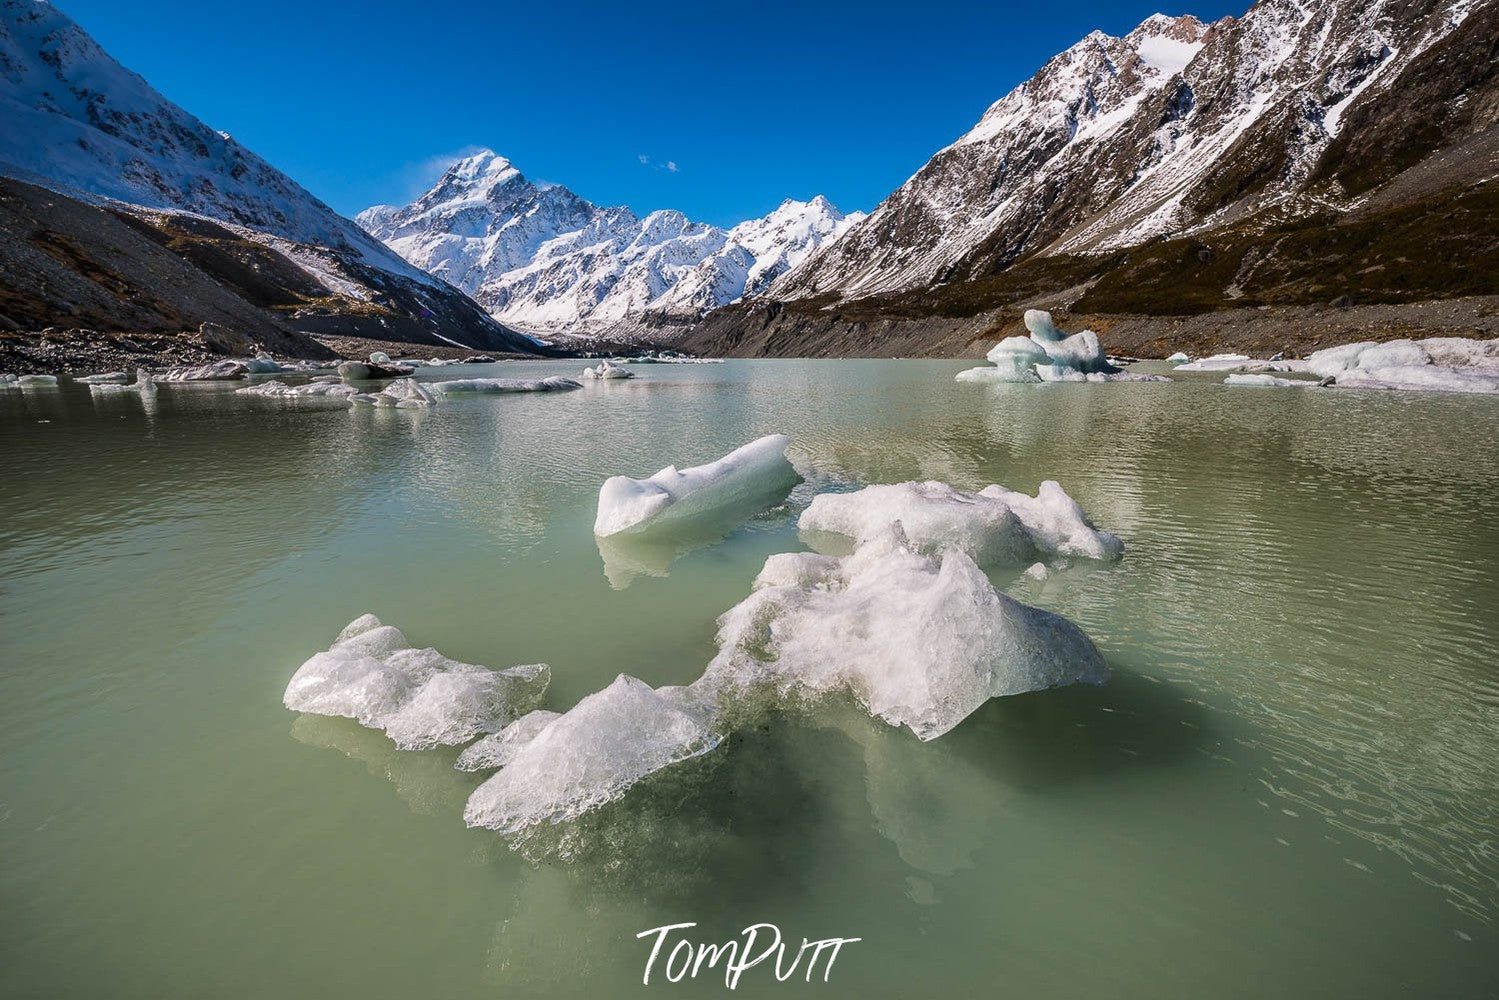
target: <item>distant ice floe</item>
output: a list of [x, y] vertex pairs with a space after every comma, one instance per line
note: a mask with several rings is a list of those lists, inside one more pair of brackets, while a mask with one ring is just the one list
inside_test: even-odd
[[1399, 340], [1381, 343], [1365, 342], [1339, 346], [1315, 352], [1304, 363], [1306, 370], [1323, 377], [1333, 377], [1339, 388], [1365, 388], [1482, 393], [1499, 392], [1499, 339], [1431, 338], [1419, 341]]
[[1171, 381], [1165, 376], [1130, 373], [1110, 363], [1094, 332], [1086, 330], [1070, 336], [1057, 329], [1049, 312], [1033, 309], [1026, 312], [1023, 319], [1030, 337], [1010, 337], [1000, 341], [986, 356], [992, 366], [967, 369], [957, 374], [954, 379], [965, 382], [1016, 383], [1084, 381], [1123, 381], [1144, 382]]
[[622, 535], [638, 536], [689, 527], [695, 521], [714, 519], [725, 508], [737, 507], [746, 501], [778, 493], [781, 499], [800, 478], [784, 454], [791, 440], [786, 435], [772, 434], [756, 440], [711, 463], [682, 470], [670, 465], [645, 480], [616, 475], [605, 481], [600, 490], [594, 533], [602, 539]]
[[1058, 615], [1022, 604], [997, 590], [970, 556], [954, 548], [935, 558], [916, 551], [897, 521], [863, 542], [846, 558], [796, 552], [771, 556], [754, 584], [754, 594], [720, 618], [719, 652], [697, 685], [722, 693], [768, 685], [780, 691], [816, 695], [839, 691], [851, 694], [872, 714], [892, 725], [909, 727], [921, 740], [932, 740], [953, 728], [988, 699], [1081, 682], [1103, 683], [1109, 670], [1092, 642], [1078, 627]]
[[1222, 384], [1232, 386], [1257, 387], [1318, 387], [1319, 382], [1303, 379], [1292, 379], [1282, 378], [1267, 374], [1228, 374]]
[[171, 383], [206, 381], [235, 380], [244, 378], [249, 372], [249, 367], [246, 362], [238, 360], [223, 360], [206, 364], [179, 366], [172, 367], [158, 377], [160, 382]]
[[294, 674], [284, 694], [284, 705], [293, 711], [348, 717], [369, 728], [381, 729], [403, 750], [462, 744], [480, 734], [498, 731], [539, 704], [551, 677], [546, 664], [531, 664], [497, 671], [448, 659], [431, 648], [412, 648], [399, 629], [382, 624], [374, 614], [365, 614], [345, 627], [329, 650], [312, 656]]
[[154, 376], [143, 368], [136, 371], [135, 382], [126, 384], [115, 381], [100, 381], [87, 383], [92, 393], [96, 395], [116, 395], [130, 393], [146, 396], [154, 395], [157, 391]]
[[594, 367], [588, 367], [584, 369], [582, 374], [585, 379], [594, 380], [609, 380], [628, 379], [636, 377], [634, 372], [606, 360]]
[[404, 378], [392, 382], [376, 393], [355, 393], [346, 397], [352, 406], [365, 406], [407, 408], [428, 408], [434, 401], [434, 396], [428, 389], [414, 379]]
[[1273, 359], [1254, 359], [1245, 354], [1220, 354], [1178, 365], [1175, 370], [1181, 372], [1286, 372], [1298, 370], [1298, 362], [1282, 360], [1278, 357]]
[[0, 374], [0, 388], [36, 388], [56, 386], [59, 382], [55, 375], [33, 374], [17, 376], [13, 374]]
[[619, 797], [625, 790], [657, 771], [716, 748], [721, 738], [714, 730], [714, 710], [685, 688], [665, 687], [658, 690], [635, 678], [622, 674], [608, 687], [585, 698], [564, 714], [539, 719], [518, 728], [499, 758], [507, 760], [502, 769], [474, 790], [463, 813], [466, 824], [512, 834], [543, 822], [554, 823], [570, 820]]
[[77, 377], [75, 381], [81, 384], [123, 384], [131, 381], [131, 376], [125, 371], [113, 371]]
[[1177, 364], [1191, 362], [1190, 356], [1183, 352], [1178, 351], [1163, 359], [1167, 362]]
[[293, 385], [274, 380], [235, 390], [236, 394], [241, 395], [271, 398], [303, 399], [308, 398], [323, 398], [344, 401], [358, 392], [356, 388], [335, 379], [331, 381], [318, 379], [305, 384]]
[[1118, 560], [1125, 548], [1118, 536], [1096, 529], [1079, 504], [1054, 481], [1044, 481], [1035, 497], [994, 484], [976, 493], [961, 491], [939, 481], [870, 486], [853, 493], [817, 495], [802, 515], [798, 524], [802, 530], [834, 533], [862, 542], [878, 537], [893, 523], [900, 523], [908, 542], [921, 553], [937, 554], [947, 550], [960, 551], [983, 567], [1025, 566], [1042, 557], [1074, 557], [1098, 560]]
[[502, 394], [507, 393], [561, 391], [581, 388], [581, 382], [561, 376], [551, 376], [539, 379], [507, 378], [481, 378], [436, 382], [427, 385], [430, 390], [440, 396], [468, 394]]
[[723, 364], [725, 359], [717, 358], [701, 358], [670, 354], [648, 354], [635, 357], [621, 358], [619, 363], [632, 365], [655, 364], [670, 364], [685, 365], [708, 364]]

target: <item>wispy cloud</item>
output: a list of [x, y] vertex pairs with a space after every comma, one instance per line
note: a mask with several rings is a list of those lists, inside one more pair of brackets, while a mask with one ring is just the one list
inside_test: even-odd
[[679, 167], [676, 161], [672, 160], [653, 163], [651, 157], [647, 154], [642, 153], [638, 155], [638, 160], [641, 165], [654, 170], [663, 170], [673, 174], [679, 172]]

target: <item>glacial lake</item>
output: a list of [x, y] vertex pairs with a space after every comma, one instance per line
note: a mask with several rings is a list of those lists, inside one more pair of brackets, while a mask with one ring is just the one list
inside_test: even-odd
[[[721, 976], [642, 986], [649, 928], [687, 921], [697, 942], [725, 942], [751, 923], [774, 922], [789, 939], [849, 937], [828, 980], [776, 982], [767, 965], [746, 971], [736, 994], [757, 997], [1481, 997], [1499, 990], [1499, 399], [1422, 394], [1226, 388], [1217, 375], [1156, 384], [978, 386], [953, 382], [964, 361], [737, 361], [719, 365], [637, 367], [640, 378], [570, 392], [447, 400], [423, 412], [236, 397], [233, 384], [164, 386], [154, 399], [92, 397], [85, 386], [0, 392], [0, 995], [7, 997], [575, 997], [727, 995]], [[365, 610], [452, 657], [497, 668], [544, 660], [554, 671], [545, 706], [562, 711], [624, 671], [656, 685], [692, 681], [714, 653], [715, 617], [742, 599], [767, 555], [801, 548], [794, 519], [815, 492], [914, 479], [1025, 489], [1054, 478], [1129, 549], [1117, 566], [1075, 566], [1041, 583], [995, 575], [1019, 599], [1065, 614], [1092, 635], [1114, 671], [1110, 683], [993, 700], [944, 738], [925, 744], [840, 702], [778, 715], [638, 788], [579, 827], [565, 856], [524, 856], [460, 817], [482, 776], [452, 770], [456, 749], [408, 753], [350, 720], [296, 716], [280, 704], [290, 674]], [[781, 506], [697, 551], [601, 554], [590, 529], [603, 479], [696, 464], [769, 432], [786, 432], [805, 483]], [[578, 373], [583, 363], [522, 363], [430, 371], [424, 378]]]

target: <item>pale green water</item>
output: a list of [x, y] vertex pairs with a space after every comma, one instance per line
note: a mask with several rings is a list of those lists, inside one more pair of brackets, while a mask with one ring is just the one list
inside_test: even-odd
[[[739, 995], [1086, 997], [1486, 997], [1499, 991], [1499, 401], [1471, 397], [1223, 388], [1213, 379], [1164, 385], [973, 386], [950, 381], [963, 362], [746, 362], [641, 369], [642, 379], [569, 393], [453, 400], [427, 412], [365, 412], [237, 397], [222, 387], [164, 387], [149, 415], [135, 399], [98, 401], [77, 387], [0, 394], [0, 995], [8, 997], [486, 997], [722, 994], [722, 979], [640, 986], [647, 949], [636, 933], [664, 923], [698, 921], [697, 940], [724, 940], [751, 922], [774, 921], [792, 938], [852, 936], [827, 984], [775, 983], [764, 966], [744, 974]], [[1017, 596], [1068, 615], [1095, 638], [1116, 672], [1109, 685], [997, 700], [931, 745], [842, 709], [774, 721], [636, 791], [590, 823], [582, 856], [534, 865], [459, 818], [477, 776], [451, 771], [452, 752], [403, 753], [350, 721], [295, 717], [279, 704], [289, 674], [366, 609], [452, 657], [499, 667], [544, 659], [555, 669], [547, 707], [564, 709], [623, 670], [655, 684], [690, 682], [713, 653], [714, 617], [744, 597], [766, 554], [798, 548], [793, 518], [814, 490], [913, 478], [1026, 488], [1055, 477], [1130, 548], [1118, 567], [1071, 570]], [[785, 508], [616, 591], [590, 533], [597, 486], [607, 475], [698, 463], [773, 430], [792, 435], [792, 457], [809, 480]], [[498, 365], [494, 374], [574, 372], [582, 365]]]

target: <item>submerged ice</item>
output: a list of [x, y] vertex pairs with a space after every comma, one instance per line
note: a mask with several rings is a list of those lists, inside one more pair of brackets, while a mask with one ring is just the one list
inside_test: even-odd
[[367, 727], [383, 730], [403, 750], [461, 744], [482, 733], [495, 732], [538, 705], [551, 677], [546, 664], [530, 664], [498, 671], [445, 658], [433, 648], [413, 648], [399, 629], [384, 624], [373, 614], [365, 614], [345, 627], [329, 649], [306, 660], [288, 683], [283, 704], [293, 711], [348, 717]]
[[473, 792], [464, 811], [465, 823], [510, 834], [544, 822], [555, 823], [573, 819], [616, 798], [644, 778], [671, 765], [712, 750], [720, 740], [713, 730], [713, 709], [695, 699], [689, 689], [667, 687], [657, 690], [635, 678], [621, 674], [607, 688], [588, 696], [564, 714], [534, 713], [504, 732], [465, 763], [498, 760], [505, 766]]
[[690, 528], [694, 523], [716, 518], [725, 509], [752, 503], [762, 497], [783, 496], [799, 477], [784, 454], [791, 440], [784, 434], [771, 434], [752, 442], [711, 463], [682, 470], [670, 465], [644, 480], [620, 475], [607, 479], [600, 489], [594, 533], [602, 539], [625, 534], [633, 536]]

